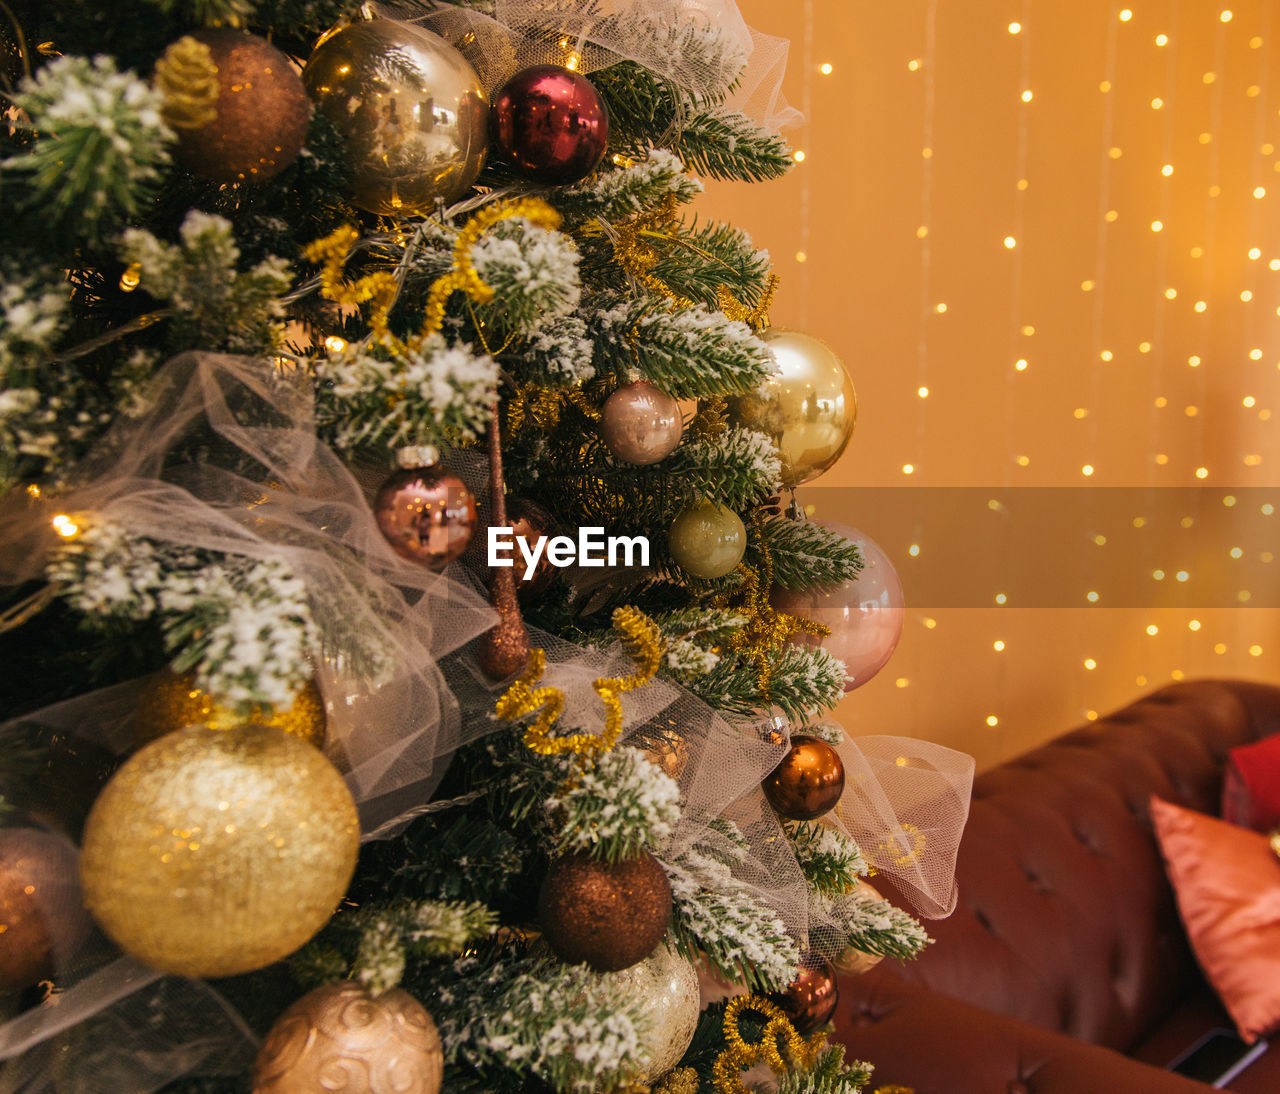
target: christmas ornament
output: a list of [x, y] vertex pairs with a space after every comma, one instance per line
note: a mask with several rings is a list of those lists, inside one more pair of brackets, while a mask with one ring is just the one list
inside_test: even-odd
[[640, 1082], [653, 1083], [677, 1065], [692, 1041], [701, 1009], [699, 979], [695, 967], [665, 945], [660, 944], [643, 960], [616, 974], [614, 983], [625, 991], [631, 1001], [650, 1016], [650, 1024], [640, 1038], [640, 1048], [648, 1063], [639, 1077]]
[[618, 458], [633, 465], [646, 466], [662, 460], [678, 446], [684, 428], [678, 402], [647, 381], [637, 381], [619, 388], [604, 403], [599, 433], [608, 449]]
[[80, 869], [87, 905], [107, 934], [128, 953], [162, 971], [197, 977], [229, 976], [261, 968], [295, 951], [327, 922], [353, 874], [359, 839], [356, 806], [340, 774], [318, 750], [277, 728], [252, 725], [223, 730], [189, 726], [145, 746], [123, 765], [97, 798], [85, 827]]
[[354, 1094], [436, 1094], [442, 1088], [443, 1048], [434, 1020], [415, 998], [399, 988], [374, 996], [358, 983], [347, 982], [322, 986], [307, 993], [281, 1014], [265, 1038], [254, 1066], [252, 1094], [308, 1094], [320, 1091]]
[[707, 579], [719, 578], [733, 571], [744, 555], [747, 539], [745, 527], [738, 514], [723, 506], [703, 501], [679, 513], [670, 528], [668, 542], [670, 554], [676, 563], [692, 576]]
[[379, 528], [394, 551], [402, 557], [433, 569], [439, 569], [465, 552], [478, 518], [474, 497], [460, 478], [445, 471], [438, 465], [436, 450], [428, 446], [412, 446], [398, 450], [396, 455], [400, 468], [381, 485], [374, 498], [373, 513]]
[[830, 811], [838, 802], [843, 791], [845, 778], [843, 763], [834, 748], [817, 738], [800, 735], [791, 737], [791, 747], [780, 763], [763, 781], [764, 792], [773, 808], [784, 817], [794, 820], [812, 820]]
[[651, 726], [642, 729], [625, 743], [645, 753], [646, 758], [674, 780], [679, 780], [687, 767], [690, 750], [689, 740], [672, 726]]
[[857, 578], [839, 585], [801, 591], [775, 588], [769, 598], [777, 610], [825, 625], [830, 631], [829, 636], [820, 639], [811, 635], [797, 634], [792, 641], [811, 646], [820, 645], [845, 665], [847, 675], [845, 690], [849, 692], [867, 682], [885, 665], [894, 651], [901, 635], [905, 617], [905, 605], [901, 583], [887, 555], [874, 541], [856, 529], [831, 522], [819, 522], [822, 526], [838, 531], [859, 545], [865, 566]]
[[78, 880], [76, 851], [68, 841], [35, 828], [0, 829], [0, 993], [19, 990], [53, 975], [64, 966], [86, 940], [91, 929]]
[[[481, 637], [478, 658], [482, 670], [489, 679], [495, 681], [503, 680], [517, 673], [523, 673], [530, 664], [532, 649], [529, 635], [521, 614], [515, 586], [514, 567], [495, 567], [490, 574], [490, 604], [499, 615], [499, 622]], [[500, 406], [495, 395], [488, 432], [490, 475], [490, 494], [493, 521], [498, 526], [507, 527], [507, 517], [500, 430]]]
[[773, 327], [760, 336], [772, 352], [779, 371], [754, 392], [732, 402], [731, 417], [740, 424], [767, 434], [776, 442], [782, 461], [782, 482], [790, 488], [812, 480], [831, 467], [845, 450], [854, 429], [857, 407], [853, 383], [840, 359], [827, 343], [801, 332]]
[[179, 674], [166, 670], [154, 675], [146, 682], [140, 695], [133, 722], [134, 747], [138, 748], [171, 732], [194, 725], [223, 729], [253, 723], [277, 727], [318, 748], [323, 748], [326, 726], [325, 703], [313, 678], [300, 689], [287, 709], [270, 712], [256, 706], [249, 715], [238, 715], [232, 710], [215, 702], [209, 694], [198, 687], [194, 671]]
[[190, 170], [218, 183], [269, 181], [297, 158], [306, 138], [311, 109], [303, 84], [287, 57], [265, 39], [233, 29], [201, 29], [172, 44], [157, 66], [157, 80], [166, 97], [165, 116], [178, 134], [178, 159]]
[[452, 203], [469, 189], [485, 163], [487, 103], [477, 75], [462, 55], [440, 37], [414, 24], [380, 18], [351, 24], [326, 38], [308, 59], [301, 78], [317, 108], [343, 135], [353, 203], [370, 212], [400, 217], [432, 213], [438, 201]]
[[[542, 537], [554, 537], [558, 532], [555, 520], [543, 507], [526, 498], [517, 497], [506, 500], [506, 526], [512, 527], [513, 540], [523, 541], [531, 555], [535, 542]], [[556, 568], [550, 563], [545, 550], [539, 556], [531, 577], [516, 583], [517, 594], [521, 600], [531, 599], [546, 589], [554, 577]], [[519, 559], [525, 558], [518, 543], [513, 546], [513, 557]]]
[[558, 957], [569, 963], [586, 963], [599, 972], [617, 971], [638, 963], [651, 953], [665, 935], [671, 914], [671, 891], [665, 872], [653, 856], [646, 853], [611, 864], [582, 854], [564, 855], [551, 865], [539, 893], [539, 917], [546, 940]]
[[826, 1024], [834, 1013], [838, 1002], [838, 986], [834, 968], [827, 959], [813, 952], [801, 954], [798, 975], [783, 991], [769, 994], [768, 998], [784, 1013], [800, 1034], [807, 1034]]
[[518, 72], [494, 94], [489, 123], [490, 138], [496, 155], [533, 184], [565, 185], [581, 180], [593, 171], [604, 155], [608, 136], [608, 113], [594, 87], [584, 76], [557, 65], [537, 65]]

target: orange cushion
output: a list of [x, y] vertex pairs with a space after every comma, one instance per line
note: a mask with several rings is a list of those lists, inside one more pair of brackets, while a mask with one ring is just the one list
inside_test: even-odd
[[1189, 939], [1200, 965], [1247, 1043], [1280, 1027], [1280, 861], [1263, 835], [1152, 797], [1149, 810]]

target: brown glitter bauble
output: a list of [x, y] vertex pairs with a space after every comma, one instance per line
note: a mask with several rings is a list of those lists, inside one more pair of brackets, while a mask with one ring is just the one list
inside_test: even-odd
[[442, 1086], [443, 1048], [434, 1020], [415, 998], [399, 988], [374, 996], [359, 984], [347, 982], [322, 986], [306, 994], [281, 1014], [265, 1038], [256, 1060], [252, 1082], [252, 1094], [308, 1094], [323, 1091], [327, 1094], [436, 1094]]
[[378, 490], [373, 503], [373, 513], [379, 528], [393, 550], [403, 558], [433, 569], [441, 568], [464, 552], [478, 520], [474, 497], [461, 479], [437, 466], [403, 467], [391, 475]]
[[302, 81], [287, 57], [265, 39], [233, 29], [201, 29], [189, 36], [206, 45], [218, 70], [219, 91], [214, 107], [217, 117], [202, 126], [179, 129], [178, 157], [185, 167], [215, 182], [264, 181], [276, 176], [296, 159], [306, 138], [311, 109]]
[[845, 775], [842, 761], [833, 747], [814, 737], [792, 736], [790, 750], [778, 765], [763, 781], [763, 789], [770, 803], [779, 814], [791, 820], [812, 820], [828, 812], [838, 803], [844, 788]]
[[602, 440], [613, 455], [631, 465], [646, 466], [661, 461], [679, 445], [683, 430], [682, 416], [677, 401], [647, 381], [637, 381], [620, 387], [604, 402], [599, 429]]
[[122, 766], [98, 797], [86, 823], [80, 865], [87, 906], [107, 934], [127, 953], [163, 971], [194, 977], [230, 976], [260, 968], [288, 955], [309, 940], [330, 918], [354, 871], [360, 835], [356, 806], [342, 777], [321, 752], [280, 729], [250, 724], [225, 731], [194, 726], [171, 733], [141, 749]]
[[64, 839], [31, 827], [0, 830], [0, 993], [19, 990], [55, 974], [85, 941], [91, 928], [78, 881], [75, 847]]
[[838, 985], [834, 967], [826, 958], [812, 952], [801, 954], [798, 975], [783, 991], [769, 994], [768, 998], [781, 1009], [800, 1034], [808, 1034], [826, 1024], [834, 1013], [838, 1002]]
[[133, 722], [134, 747], [140, 747], [171, 732], [194, 725], [202, 725], [217, 729], [228, 729], [251, 723], [277, 727], [319, 748], [323, 746], [327, 724], [324, 703], [314, 679], [306, 683], [295, 696], [290, 708], [269, 713], [257, 706], [248, 715], [241, 715], [215, 702], [211, 696], [197, 686], [194, 672], [176, 673], [166, 669], [147, 680], [140, 695]]
[[611, 864], [582, 854], [566, 855], [552, 863], [539, 893], [539, 916], [545, 939], [557, 956], [567, 963], [585, 963], [599, 972], [619, 971], [645, 959], [665, 936], [671, 913], [671, 889], [664, 870], [652, 855], [646, 853]]

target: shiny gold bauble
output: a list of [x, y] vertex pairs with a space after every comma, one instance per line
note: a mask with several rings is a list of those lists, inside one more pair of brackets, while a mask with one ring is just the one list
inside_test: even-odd
[[81, 876], [87, 905], [105, 932], [127, 953], [162, 971], [196, 977], [230, 976], [267, 966], [303, 945], [327, 922], [353, 875], [359, 841], [359, 823], [355, 803], [340, 774], [318, 750], [277, 728], [251, 725], [225, 730], [189, 726], [145, 746], [125, 763], [100, 794], [86, 823], [81, 858]]
[[563, 856], [551, 865], [539, 893], [539, 919], [546, 941], [556, 955], [568, 963], [585, 963], [601, 973], [625, 969], [647, 957], [665, 936], [671, 913], [671, 892], [665, 871], [652, 855], [645, 853], [610, 864], [581, 853]]
[[19, 990], [60, 971], [88, 937], [91, 927], [80, 890], [75, 849], [68, 841], [36, 828], [0, 829], [0, 993]]
[[647, 958], [614, 975], [613, 984], [624, 991], [629, 1002], [646, 1012], [650, 1020], [640, 1039], [641, 1051], [648, 1062], [639, 1078], [642, 1082], [653, 1083], [677, 1065], [692, 1042], [701, 1009], [699, 977], [694, 966], [666, 945], [658, 945]]
[[829, 469], [846, 449], [856, 423], [857, 405], [853, 383], [841, 360], [824, 341], [801, 332], [774, 327], [761, 336], [773, 354], [778, 370], [759, 390], [732, 401], [730, 418], [739, 424], [769, 435], [777, 444], [782, 461], [783, 485], [791, 487], [810, 481]]
[[449, 204], [469, 190], [483, 166], [487, 148], [488, 104], [477, 75], [465, 58], [442, 38], [418, 26], [397, 20], [383, 18], [353, 23], [326, 38], [308, 59], [302, 78], [316, 107], [342, 133], [353, 203], [371, 212], [394, 217], [433, 213], [439, 199]]
[[844, 788], [845, 774], [841, 758], [832, 746], [816, 738], [805, 736], [793, 736], [789, 750], [775, 769], [764, 779], [762, 786], [771, 805], [785, 818], [802, 821], [816, 819], [831, 810], [839, 801]]
[[253, 1071], [252, 1094], [436, 1094], [442, 1086], [443, 1047], [434, 1020], [415, 998], [399, 988], [374, 996], [359, 984], [347, 982], [322, 986], [301, 997], [278, 1018], [261, 1046]]
[[324, 747], [326, 716], [323, 699], [313, 678], [296, 694], [290, 708], [269, 713], [256, 706], [249, 715], [240, 715], [216, 703], [210, 695], [197, 686], [194, 671], [178, 674], [166, 670], [152, 676], [144, 686], [136, 708], [133, 726], [135, 749], [174, 731], [196, 724], [222, 730], [252, 723], [277, 727], [318, 748]]

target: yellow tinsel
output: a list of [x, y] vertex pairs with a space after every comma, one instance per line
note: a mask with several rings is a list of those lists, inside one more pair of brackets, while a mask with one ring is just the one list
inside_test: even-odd
[[[714, 1064], [712, 1085], [718, 1094], [748, 1094], [741, 1077], [742, 1072], [764, 1061], [779, 1077], [791, 1069], [813, 1067], [826, 1044], [826, 1033], [819, 1032], [807, 1039], [803, 1038], [776, 1005], [758, 996], [737, 996], [729, 1002], [724, 1013], [723, 1028], [727, 1047], [720, 1053]], [[767, 1019], [761, 1038], [758, 1042], [746, 1042], [740, 1031], [740, 1015], [744, 1010], [756, 1012]]]
[[524, 740], [527, 747], [541, 755], [573, 755], [591, 764], [615, 746], [623, 726], [622, 694], [648, 683], [656, 675], [664, 648], [661, 632], [655, 623], [635, 608], [624, 605], [613, 612], [613, 625], [624, 647], [637, 664], [637, 671], [629, 676], [597, 679], [592, 685], [605, 707], [605, 728], [601, 734], [585, 733], [554, 735], [552, 729], [563, 711], [565, 699], [561, 690], [551, 686], [535, 687], [545, 670], [546, 661], [545, 650], [533, 649], [528, 669], [500, 698], [495, 709], [498, 719], [506, 721], [537, 715], [526, 731]]
[[[904, 822], [900, 826], [902, 832], [912, 839], [912, 849], [902, 853], [895, 858], [895, 865], [902, 867], [918, 860], [925, 850], [927, 845], [927, 836], [918, 827], [908, 822]], [[900, 841], [891, 831], [887, 836], [886, 840], [877, 845], [875, 851], [887, 854], [894, 854], [902, 851], [902, 845]]]
[[161, 113], [166, 123], [174, 129], [195, 129], [210, 123], [217, 118], [216, 106], [220, 91], [219, 72], [208, 45], [188, 35], [172, 43], [156, 63], [156, 83], [165, 100]]

